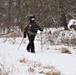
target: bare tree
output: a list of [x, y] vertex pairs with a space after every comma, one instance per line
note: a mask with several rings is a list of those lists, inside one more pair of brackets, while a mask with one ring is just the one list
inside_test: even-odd
[[[65, 1], [61, 0], [0, 0], [0, 26], [5, 25], [3, 26], [10, 27], [12, 25], [19, 25], [20, 27], [23, 26], [23, 22], [25, 21], [25, 16], [27, 16], [27, 14], [31, 13], [36, 15], [36, 19], [38, 23], [39, 23], [45, 19], [48, 19], [46, 20], [42, 23], [42, 28], [43, 26], [46, 27], [55, 27], [64, 26], [65, 30], [69, 29], [67, 28], [67, 24], [70, 18], [68, 19], [67, 15], [69, 14], [76, 19], [76, 13], [75, 15], [76, 11], [76, 7], [75, 9], [76, 5], [76, 0], [63, 0]], [[51, 16], [48, 18], [46, 17]]]

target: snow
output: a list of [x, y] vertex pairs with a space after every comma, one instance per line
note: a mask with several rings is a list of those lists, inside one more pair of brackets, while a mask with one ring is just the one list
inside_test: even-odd
[[[61, 74], [62, 75], [76, 75], [76, 46], [72, 47], [63, 45], [50, 45], [50, 43], [46, 43], [42, 45], [41, 45], [41, 37], [39, 36], [40, 34], [39, 32], [35, 39], [35, 49], [36, 53], [33, 53], [27, 52], [26, 47], [28, 43], [28, 38], [25, 38], [19, 49], [18, 48], [21, 42], [21, 40], [24, 38], [20, 37], [15, 39], [11, 38], [0, 38], [0, 75], [2, 75], [2, 72], [5, 75], [7, 72], [8, 74], [9, 75], [48, 75], [45, 73], [51, 72], [49, 71], [60, 72]], [[70, 50], [72, 54], [65, 53], [61, 53], [59, 49], [63, 47], [67, 47]], [[42, 50], [41, 51], [41, 46], [42, 46]], [[15, 40], [15, 44], [14, 42]], [[51, 66], [51, 70], [50, 68]]]

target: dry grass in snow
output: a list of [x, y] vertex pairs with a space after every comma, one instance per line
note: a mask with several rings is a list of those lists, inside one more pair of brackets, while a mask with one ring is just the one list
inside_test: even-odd
[[60, 52], [63, 53], [67, 53], [71, 54], [70, 50], [66, 47], [63, 47], [59, 48]]
[[25, 58], [21, 59], [19, 62], [21, 63], [28, 64], [28, 69], [29, 75], [37, 75], [35, 74], [42, 75], [62, 75], [56, 68], [56, 66], [50, 65], [46, 64], [48, 65], [44, 65], [40, 62], [32, 61]]

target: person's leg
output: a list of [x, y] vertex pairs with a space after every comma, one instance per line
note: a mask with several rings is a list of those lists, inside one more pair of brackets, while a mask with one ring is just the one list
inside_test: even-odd
[[30, 52], [31, 46], [30, 40], [31, 36], [28, 34], [27, 33], [29, 42], [27, 46], [27, 51]]
[[34, 44], [35, 35], [32, 35], [31, 38], [31, 42], [30, 40], [31, 46], [31, 52], [34, 53], [35, 53], [35, 49]]
[[30, 52], [30, 47], [31, 49], [30, 45], [30, 41], [27, 46], [27, 51]]

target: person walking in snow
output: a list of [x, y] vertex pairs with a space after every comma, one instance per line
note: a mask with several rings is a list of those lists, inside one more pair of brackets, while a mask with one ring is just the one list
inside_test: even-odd
[[31, 15], [30, 17], [29, 15], [29, 20], [25, 23], [24, 30], [24, 37], [25, 39], [27, 35], [28, 37], [29, 42], [27, 46], [27, 51], [33, 53], [35, 53], [34, 40], [38, 30], [43, 31], [43, 29], [39, 26], [38, 25], [35, 21], [35, 16]]

